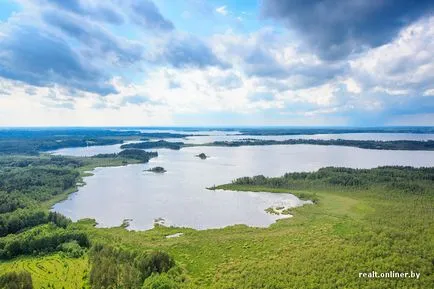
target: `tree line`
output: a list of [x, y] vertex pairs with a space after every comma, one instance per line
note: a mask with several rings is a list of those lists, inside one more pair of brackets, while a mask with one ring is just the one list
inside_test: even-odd
[[313, 139], [293, 139], [278, 141], [280, 140], [245, 139], [244, 140], [234, 141], [216, 141], [205, 145], [212, 146], [237, 147], [242, 146], [276, 145], [293, 145], [300, 144], [334, 146], [348, 146], [366, 149], [385, 150], [425, 150], [430, 151], [434, 150], [434, 140], [429, 140], [425, 141], [407, 140], [380, 141], [372, 140], [355, 140], [333, 139], [329, 140]]
[[339, 167], [329, 167], [321, 168], [314, 172], [298, 172], [286, 173], [281, 177], [266, 177], [262, 175], [251, 177], [244, 177], [236, 179], [231, 183], [238, 185], [248, 185], [278, 187], [300, 187], [304, 184], [305, 186], [318, 185], [332, 185], [348, 187], [363, 187], [367, 188], [371, 186], [381, 185], [393, 188], [405, 189], [407, 185], [412, 188], [409, 191], [415, 192], [413, 184], [424, 182], [434, 182], [434, 167], [419, 168], [400, 166], [384, 166], [370, 169], [358, 169]]
[[144, 163], [147, 163], [150, 159], [158, 156], [158, 152], [149, 152], [139, 149], [125, 149], [118, 153], [106, 154], [99, 154], [93, 157], [98, 158], [124, 158], [137, 160]]

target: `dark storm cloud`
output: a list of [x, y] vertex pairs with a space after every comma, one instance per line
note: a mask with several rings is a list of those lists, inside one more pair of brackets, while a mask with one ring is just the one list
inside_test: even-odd
[[416, 1], [405, 0], [305, 0], [264, 0], [262, 7], [262, 14], [268, 17], [284, 22], [289, 29], [297, 31], [300, 35], [313, 50], [324, 59], [333, 59], [344, 58], [351, 53], [367, 47], [376, 47], [389, 42], [395, 37], [400, 29], [424, 15], [431, 13], [434, 8], [434, 1], [420, 0]]

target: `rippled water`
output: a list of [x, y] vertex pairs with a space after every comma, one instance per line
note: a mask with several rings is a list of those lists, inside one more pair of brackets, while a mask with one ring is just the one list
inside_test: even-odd
[[[85, 178], [86, 185], [80, 188], [78, 192], [71, 195], [69, 199], [55, 205], [54, 209], [75, 220], [87, 217], [95, 218], [101, 226], [115, 226], [120, 224], [124, 218], [132, 218], [131, 229], [148, 229], [152, 227], [155, 219], [164, 218], [167, 225], [184, 226], [200, 229], [217, 228], [235, 224], [245, 224], [253, 226], [268, 226], [279, 217], [265, 213], [264, 209], [282, 204], [288, 206], [296, 206], [301, 204], [300, 200], [289, 194], [252, 193], [224, 191], [208, 191], [206, 187], [230, 182], [233, 178], [262, 174], [269, 176], [278, 176], [291, 171], [310, 171], [327, 166], [340, 166], [360, 168], [368, 168], [384, 165], [432, 166], [434, 162], [434, 152], [420, 151], [398, 151], [368, 150], [349, 147], [305, 145], [283, 145], [277, 146], [237, 147], [232, 148], [218, 147], [192, 147], [176, 151], [160, 149], [158, 158], [154, 158], [147, 164], [134, 165], [110, 168], [96, 168], [93, 176]], [[168, 173], [158, 174], [143, 171], [153, 166], [163, 166]], [[203, 161], [194, 156], [203, 152], [211, 157]]]

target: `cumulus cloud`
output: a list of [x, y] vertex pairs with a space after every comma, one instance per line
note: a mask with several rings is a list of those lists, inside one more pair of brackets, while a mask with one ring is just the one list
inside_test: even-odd
[[[116, 24], [122, 24], [124, 21], [124, 16], [115, 9], [117, 8], [108, 1], [97, 1], [71, 0], [36, 0], [35, 2], [39, 5], [49, 6], [49, 5], [62, 10], [74, 13], [91, 17], [92, 19], [106, 22]], [[27, 3], [27, 0], [23, 1]]]
[[203, 68], [211, 66], [217, 66], [225, 69], [229, 64], [224, 62], [216, 56], [207, 43], [196, 37], [187, 34], [177, 33], [178, 34], [173, 34], [167, 37], [161, 37], [159, 40], [155, 41], [153, 50], [149, 53], [148, 58], [154, 62], [158, 63], [169, 64], [174, 67], [179, 68], [194, 67]]
[[434, 49], [434, 17], [423, 19], [409, 26], [402, 30], [394, 41], [369, 51], [358, 58], [350, 61], [351, 71], [353, 79], [359, 83], [363, 90], [364, 98], [374, 98], [378, 101], [384, 103], [384, 111], [388, 114], [413, 114], [434, 111], [434, 102], [427, 92], [434, 89], [434, 56], [432, 52]]
[[0, 27], [4, 35], [0, 42], [0, 76], [38, 86], [51, 86], [55, 84], [59, 84], [68, 87], [73, 87], [102, 94], [106, 94], [115, 92], [114, 88], [107, 82], [109, 77], [104, 73], [91, 66], [89, 63], [85, 63], [80, 55], [70, 48], [67, 43], [51, 34], [45, 32], [43, 33], [33, 27], [10, 24]]
[[391, 41], [401, 29], [410, 23], [433, 11], [434, 7], [434, 2], [428, 0], [414, 1], [400, 0], [396, 1], [358, 0], [354, 1], [340, 0], [316, 0], [306, 1], [288, 0], [284, 1], [278, 0], [264, 0], [262, 9], [265, 16], [282, 21], [290, 29], [296, 31], [315, 52], [323, 58], [330, 59], [344, 58], [349, 54], [367, 47], [376, 47]]
[[[207, 43], [198, 37], [175, 30], [173, 24], [161, 15], [158, 9], [152, 1], [138, 1], [134, 0], [122, 1], [117, 0], [101, 2], [91, 0], [71, 1], [37, 0], [38, 5], [31, 1], [22, 0], [24, 11], [0, 26], [0, 32], [2, 36], [0, 59], [3, 66], [0, 70], [0, 75], [6, 78], [20, 80], [29, 84], [41, 86], [58, 84], [67, 87], [106, 95], [115, 91], [110, 83], [111, 79], [119, 74], [128, 74], [149, 69], [157, 65], [167, 65], [177, 68], [195, 67], [202, 68], [214, 66], [229, 67], [227, 63], [218, 58]], [[108, 27], [107, 23], [118, 25], [125, 22], [134, 23], [146, 29], [138, 39], [133, 40], [117, 35]], [[122, 17], [123, 21], [115, 21], [110, 17], [93, 17], [95, 13], [106, 13], [110, 8]], [[164, 31], [168, 33], [157, 34], [153, 32]]]
[[80, 41], [82, 45], [89, 47], [89, 52], [91, 57], [104, 57], [105, 60], [111, 59], [115, 63], [131, 63], [138, 61], [142, 58], [143, 48], [142, 46], [127, 39], [119, 39], [111, 33], [99, 25], [85, 19], [64, 14], [58, 12], [52, 9], [42, 12], [42, 17], [44, 21], [55, 29], [59, 30], [66, 35]]
[[160, 11], [157, 7], [152, 1], [148, 0], [128, 0], [119, 2], [129, 6], [129, 12], [132, 19], [135, 23], [144, 27], [148, 29], [167, 30], [173, 30], [174, 26], [172, 22], [161, 15]]
[[[105, 22], [117, 25], [123, 24], [127, 20], [128, 20], [146, 29], [149, 29], [161, 31], [174, 29], [173, 23], [162, 15], [152, 0], [120, 0], [106, 1], [84, 0], [35, 0], [40, 6], [49, 6], [82, 16], [87, 16], [93, 20]], [[32, 1], [24, 0], [18, 0], [28, 4]]]
[[417, 22], [402, 30], [395, 40], [378, 48], [368, 51], [359, 58], [350, 61], [352, 71], [366, 87], [381, 87], [389, 91], [397, 91], [412, 90], [422, 95], [421, 91], [431, 88], [434, 81], [434, 48], [434, 16]]
[[342, 61], [334, 62], [325, 61], [320, 59], [314, 54], [302, 50], [297, 42], [292, 40], [289, 35], [279, 33], [271, 29], [266, 28], [256, 32], [245, 35], [237, 35], [231, 32], [224, 34], [214, 36], [213, 42], [213, 46], [217, 54], [222, 58], [226, 59], [232, 64], [251, 77], [257, 77], [270, 84], [274, 83], [282, 89], [296, 89], [311, 86], [316, 86], [333, 79], [337, 76], [343, 74], [348, 68], [348, 64]]
[[[214, 121], [239, 115], [257, 124], [276, 124], [335, 124], [374, 125], [396, 123], [401, 114], [414, 121], [428, 119], [434, 110], [434, 17], [424, 17], [416, 21], [423, 13], [414, 7], [403, 13], [404, 3], [398, 0], [395, 11], [383, 19], [393, 23], [382, 24], [378, 29], [384, 39], [377, 40], [376, 32], [363, 17], [374, 17], [373, 25], [377, 25], [379, 20], [375, 16], [391, 5], [388, 1], [337, 1], [334, 10], [330, 8], [332, 1], [312, 1], [312, 16], [308, 17], [302, 2], [267, 0], [263, 7], [265, 15], [284, 21], [289, 29], [269, 26], [242, 32], [230, 29], [205, 36], [183, 31], [162, 15], [157, 6], [151, 1], [118, 0], [104, 1], [87, 0], [71, 1], [39, 0], [35, 1], [19, 0], [23, 4], [23, 10], [0, 25], [0, 108], [2, 116], [23, 119], [31, 112], [48, 123], [59, 118], [77, 126], [87, 121], [91, 125], [171, 124], [182, 115], [195, 120], [215, 116]], [[218, 17], [215, 5], [207, 5], [206, 15], [230, 23], [230, 17]], [[360, 15], [353, 12], [358, 4], [361, 10]], [[221, 13], [229, 12], [226, 7], [218, 7]], [[324, 13], [328, 14], [328, 19], [317, 19]], [[229, 15], [236, 15], [235, 6]]]

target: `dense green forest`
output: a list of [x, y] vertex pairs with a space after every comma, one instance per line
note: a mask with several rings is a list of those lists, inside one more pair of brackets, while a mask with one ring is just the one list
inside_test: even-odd
[[161, 140], [157, 141], [149, 141], [141, 142], [137, 143], [125, 144], [120, 147], [123, 149], [128, 149], [132, 148], [139, 149], [145, 149], [164, 148], [176, 150], [177, 150], [181, 149], [184, 145], [184, 143], [182, 142], [169, 142], [164, 140]]
[[157, 152], [149, 152], [138, 149], [125, 149], [118, 153], [108, 154], [99, 154], [94, 156], [94, 158], [121, 158], [119, 159], [125, 158], [134, 159], [144, 163], [148, 162], [151, 158], [159, 156]]
[[331, 140], [309, 139], [294, 139], [279, 141], [273, 140], [244, 139], [246, 140], [234, 141], [216, 141], [205, 145], [212, 146], [237, 147], [242, 146], [274, 145], [293, 145], [298, 144], [321, 145], [347, 146], [367, 149], [386, 150], [434, 150], [434, 141], [430, 140], [426, 141], [400, 140], [392, 141], [383, 141], [361, 140], [351, 140], [335, 139]]
[[[160, 139], [171, 138], [184, 138], [190, 136], [194, 136], [191, 134], [183, 134], [177, 133], [159, 132], [154, 132], [152, 133], [148, 132], [144, 132], [139, 135], [143, 136], [146, 140], [146, 138]], [[199, 136], [199, 134], [194, 134], [197, 136]]]
[[[76, 189], [76, 185], [84, 175], [84, 171], [97, 166], [110, 166], [141, 162], [148, 162], [150, 158], [159, 156], [156, 152], [147, 152], [140, 150], [124, 150], [117, 154], [100, 155], [90, 158], [81, 158], [45, 155], [35, 156], [6, 156], [0, 157], [0, 266], [2, 261], [14, 260], [23, 256], [41, 256], [57, 252], [62, 253], [65, 258], [84, 258], [91, 247], [91, 241], [86, 231], [76, 227], [71, 220], [58, 213], [47, 210], [51, 205]], [[162, 273], [173, 267], [173, 259], [162, 251], [154, 254], [140, 255], [142, 259], [138, 264], [143, 267], [147, 274], [139, 278], [141, 284], [146, 277], [154, 273]], [[21, 271], [12, 271], [0, 275], [0, 288], [32, 288], [32, 273], [22, 269]], [[104, 278], [108, 276], [95, 273], [97, 269], [92, 269], [91, 284], [100, 282], [100, 278]], [[93, 263], [98, 253], [92, 253], [90, 259]], [[111, 265], [116, 267], [118, 263], [110, 261]], [[95, 288], [103, 288], [98, 285], [91, 285]], [[104, 288], [119, 288], [114, 286]], [[116, 252], [116, 248], [109, 252]], [[116, 254], [112, 258], [118, 258]], [[91, 251], [96, 252], [97, 248]]]
[[430, 133], [434, 133], [434, 127], [425, 127], [419, 126], [417, 127], [354, 127], [350, 128], [336, 127], [320, 127], [316, 128], [302, 127], [271, 127], [243, 128], [234, 129], [239, 132], [243, 135], [303, 135], [326, 134], [333, 134], [356, 133], [415, 133], [419, 134]]
[[384, 166], [371, 169], [359, 169], [336, 167], [330, 167], [322, 168], [315, 172], [301, 172], [287, 173], [281, 177], [266, 177], [262, 175], [251, 177], [244, 177], [236, 179], [232, 182], [233, 185], [264, 186], [274, 188], [300, 189], [316, 187], [341, 186], [346, 188], [369, 189], [370, 187], [379, 186], [387, 188], [391, 190], [398, 189], [403, 192], [415, 195], [428, 194], [432, 193], [428, 184], [434, 181], [434, 168], [430, 167], [426, 168], [400, 167], [394, 166]]

